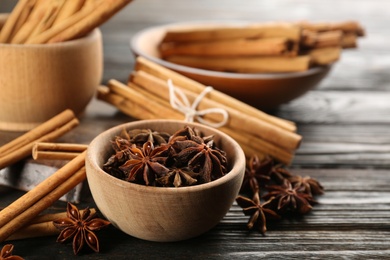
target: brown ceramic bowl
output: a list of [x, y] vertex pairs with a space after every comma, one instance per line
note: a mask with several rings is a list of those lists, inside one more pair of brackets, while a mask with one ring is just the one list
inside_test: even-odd
[[150, 60], [182, 74], [199, 82], [212, 87], [260, 109], [268, 110], [276, 108], [280, 105], [296, 98], [313, 88], [327, 75], [330, 70], [331, 66], [316, 67], [304, 72], [280, 73], [238, 73], [218, 72], [209, 70], [199, 69], [172, 63], [161, 59], [157, 47], [168, 29], [182, 29], [213, 26], [235, 25], [243, 23], [229, 22], [187, 22], [185, 23], [170, 24], [148, 28], [141, 31], [134, 35], [130, 42], [130, 46], [132, 51], [136, 56], [140, 55]]
[[[0, 43], [0, 125], [0, 130], [17, 131], [28, 131], [66, 109], [72, 109], [76, 115], [81, 113], [93, 97], [102, 77], [103, 62], [102, 38], [100, 29], [96, 29], [85, 37], [75, 40], [51, 44], [14, 44]], [[0, 14], [0, 29], [6, 18], [6, 14]]]
[[[209, 230], [219, 223], [231, 207], [239, 191], [245, 171], [245, 159], [243, 151], [237, 143], [230, 137], [216, 129], [195, 123], [187, 123], [183, 121], [169, 120], [141, 120], [117, 126], [106, 131], [97, 136], [90, 144], [87, 152], [86, 163], [87, 180], [96, 205], [105, 217], [115, 226], [129, 235], [146, 240], [163, 242], [183, 240], [197, 236]], [[211, 182], [194, 186], [174, 188], [162, 187], [154, 187], [131, 183], [112, 176], [102, 170], [102, 166], [109, 157], [112, 152], [110, 141], [124, 129], [150, 129], [167, 132], [172, 134], [186, 125], [193, 126], [200, 130], [205, 135], [215, 134], [215, 141], [227, 154], [230, 170], [225, 176]]]

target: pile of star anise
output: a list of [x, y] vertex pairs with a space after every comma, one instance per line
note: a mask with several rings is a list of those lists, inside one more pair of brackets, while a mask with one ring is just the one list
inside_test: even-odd
[[277, 220], [287, 215], [303, 215], [311, 211], [312, 207], [316, 202], [313, 196], [323, 194], [324, 190], [320, 183], [313, 178], [294, 175], [280, 164], [275, 165], [274, 161], [268, 157], [261, 160], [256, 156], [252, 156], [247, 164], [245, 175], [240, 194], [236, 200], [238, 204], [243, 210], [244, 214], [250, 216], [247, 226], [250, 229], [257, 228], [264, 235], [267, 229], [267, 220]]
[[150, 129], [137, 129], [128, 131], [124, 130], [120, 136], [116, 136], [112, 141], [112, 145], [114, 152], [103, 166], [103, 169], [108, 173], [114, 176], [131, 182], [150, 186], [171, 187], [177, 187], [188, 186], [210, 182], [223, 176], [228, 172], [228, 164], [225, 152], [217, 147], [214, 141], [214, 136], [204, 136], [196, 129], [187, 126], [172, 135], [167, 133], [154, 131]]

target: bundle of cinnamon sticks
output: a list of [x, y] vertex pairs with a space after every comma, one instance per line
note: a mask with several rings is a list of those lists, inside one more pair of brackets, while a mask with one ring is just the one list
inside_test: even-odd
[[[98, 90], [98, 98], [113, 105], [126, 114], [138, 119], [171, 119], [184, 120], [185, 116], [170, 105], [171, 99], [168, 80], [172, 81], [175, 87], [181, 90], [191, 103], [204, 91], [205, 86], [184, 76], [148, 60], [142, 57], [138, 57], [136, 63], [135, 70], [130, 76], [128, 84], [123, 84], [115, 80], [110, 80], [107, 86], [101, 86]], [[296, 133], [296, 127], [294, 123], [289, 121], [266, 114], [219, 91], [211, 90], [201, 101], [196, 109], [201, 110], [213, 108], [222, 108], [228, 113], [228, 119], [225, 125], [219, 129], [234, 138], [241, 145], [248, 158], [254, 154], [260, 155], [268, 155], [285, 164], [290, 164], [299, 145], [302, 137]], [[203, 119], [213, 122], [219, 122], [221, 115], [211, 113], [203, 116]]]
[[133, 0], [19, 0], [15, 7], [8, 17], [0, 33], [0, 43], [29, 44], [56, 43], [76, 39], [85, 36], [95, 28], [104, 23], [116, 13]]
[[254, 24], [242, 26], [220, 26], [190, 29], [168, 30], [158, 47], [162, 58], [171, 62], [192, 67], [210, 70], [245, 73], [266, 72], [285, 72], [304, 71], [314, 66], [330, 64], [338, 60], [340, 56], [342, 48], [355, 48], [357, 44], [357, 37], [365, 35], [363, 29], [355, 20], [335, 23], [311, 23], [307, 22], [291, 23], [272, 23]]

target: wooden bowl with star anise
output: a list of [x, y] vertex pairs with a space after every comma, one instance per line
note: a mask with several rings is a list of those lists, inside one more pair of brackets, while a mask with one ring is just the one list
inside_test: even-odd
[[146, 240], [163, 242], [184, 240], [203, 234], [217, 225], [229, 210], [239, 192], [245, 169], [245, 156], [240, 146], [232, 138], [218, 130], [201, 124], [174, 120], [141, 120], [117, 126], [106, 131], [97, 136], [90, 144], [87, 152], [86, 163], [87, 177], [91, 192], [97, 206], [104, 216], [115, 226], [129, 235]]

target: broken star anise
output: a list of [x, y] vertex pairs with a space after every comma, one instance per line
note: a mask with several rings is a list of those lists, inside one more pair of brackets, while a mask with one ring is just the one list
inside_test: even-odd
[[98, 218], [96, 213], [92, 214], [88, 207], [86, 208], [82, 214], [81, 214], [76, 206], [68, 202], [67, 207], [67, 217], [59, 219], [53, 221], [54, 226], [61, 231], [59, 237], [58, 235], [57, 241], [62, 243], [67, 241], [73, 238], [73, 251], [76, 256], [83, 247], [85, 243], [93, 250], [96, 252], [99, 252], [99, 242], [97, 237], [94, 232], [99, 230], [109, 225], [110, 222], [106, 220]]
[[237, 204], [242, 208], [245, 215], [249, 215], [250, 217], [247, 225], [248, 229], [253, 229], [256, 225], [260, 233], [265, 234], [267, 227], [267, 219], [274, 220], [280, 219], [280, 216], [276, 212], [271, 209], [267, 207], [271, 200], [261, 203], [260, 199], [259, 192], [255, 192], [252, 200], [246, 197], [242, 196], [238, 196], [236, 199]]
[[14, 247], [14, 245], [10, 244], [5, 244], [1, 250], [0, 255], [0, 260], [23, 260], [23, 258], [19, 256], [13, 255], [12, 254]]

